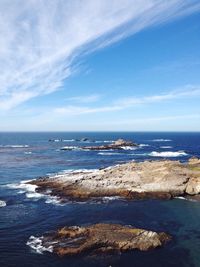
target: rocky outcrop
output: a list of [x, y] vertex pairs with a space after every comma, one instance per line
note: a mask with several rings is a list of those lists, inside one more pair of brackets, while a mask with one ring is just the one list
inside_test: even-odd
[[[122, 139], [118, 139], [118, 140], [110, 144], [103, 145], [99, 146], [86, 146], [76, 147], [76, 149], [89, 150], [114, 150], [127, 149], [138, 146], [134, 143], [133, 142], [124, 140]], [[68, 146], [66, 147], [61, 148], [61, 150], [71, 150], [75, 148]]]
[[77, 171], [38, 179], [31, 182], [30, 183], [37, 185], [37, 191], [45, 193], [47, 191], [51, 190], [51, 194], [58, 196], [63, 199], [78, 200], [86, 200], [91, 198], [119, 196], [128, 199], [143, 199], [150, 198], [169, 199], [176, 196], [181, 196], [186, 194], [193, 195], [200, 193], [200, 163], [196, 158], [184, 164], [177, 161], [168, 160], [156, 161], [132, 162], [94, 171], [79, 172]]
[[65, 227], [61, 229], [54, 233], [49, 234], [42, 238], [40, 244], [45, 250], [53, 252], [61, 256], [66, 255], [70, 256], [80, 254], [88, 254], [111, 253], [122, 252], [137, 249], [142, 251], [146, 251], [161, 246], [171, 239], [171, 236], [163, 232], [159, 233], [154, 232], [136, 228], [124, 226], [116, 224], [96, 224], [86, 227], [79, 227], [75, 226], [69, 227]]

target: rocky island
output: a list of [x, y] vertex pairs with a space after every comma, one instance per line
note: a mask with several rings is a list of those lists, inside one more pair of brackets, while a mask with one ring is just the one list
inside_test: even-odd
[[70, 256], [78, 254], [89, 254], [112, 253], [117, 253], [137, 249], [142, 251], [146, 251], [161, 246], [171, 239], [171, 236], [163, 232], [159, 233], [151, 231], [140, 229], [135, 228], [128, 226], [124, 226], [117, 224], [96, 224], [91, 226], [83, 227], [79, 227], [75, 226], [69, 227], [65, 227], [55, 232], [47, 234], [39, 238], [31, 236], [27, 244], [33, 248], [37, 250], [42, 248], [42, 251], [46, 251], [53, 252], [61, 256], [65, 255]]
[[150, 198], [168, 199], [179, 196], [195, 196], [199, 197], [200, 191], [200, 159], [192, 158], [186, 163], [181, 163], [180, 161], [164, 160], [157, 161], [131, 162], [97, 170], [80, 171], [70, 172], [48, 177], [42, 177], [28, 183], [35, 184], [37, 192], [46, 193], [56, 196], [63, 200], [74, 200], [83, 201], [94, 198], [105, 197], [121, 197], [127, 199], [143, 199]]
[[[110, 144], [103, 145], [97, 146], [85, 146], [75, 147], [81, 150], [116, 150], [127, 149], [139, 146], [131, 141], [127, 141], [123, 139], [119, 139], [114, 142]], [[72, 146], [64, 146], [66, 147], [62, 147], [61, 150], [72, 150], [75, 148]]]

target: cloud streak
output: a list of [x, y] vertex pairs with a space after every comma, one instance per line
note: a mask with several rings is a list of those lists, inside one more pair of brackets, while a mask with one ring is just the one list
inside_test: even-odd
[[129, 108], [133, 108], [137, 107], [141, 105], [150, 104], [162, 103], [163, 102], [170, 101], [178, 99], [190, 98], [199, 97], [200, 95], [200, 86], [188, 85], [183, 88], [174, 90], [167, 93], [163, 93], [159, 95], [154, 95], [142, 97], [133, 97], [129, 96], [129, 97], [113, 101], [109, 106], [90, 107], [86, 106], [82, 106], [72, 105], [61, 107], [56, 108], [53, 110], [53, 114], [56, 114], [60, 116], [68, 116], [89, 114], [96, 113], [113, 112], [123, 110]]
[[124, 38], [129, 35], [134, 34], [148, 27], [167, 22], [200, 10], [200, 5], [199, 1], [173, 0], [164, 1], [158, 0], [87, 0], [83, 1], [77, 0], [66, 1], [62, 0], [51, 0], [47, 1], [43, 0], [16, 0], [12, 1], [2, 0], [0, 3], [0, 31], [1, 35], [0, 42], [0, 109], [10, 109], [32, 98], [52, 93], [62, 87], [64, 80], [74, 73], [74, 65], [78, 61], [78, 56], [89, 53], [97, 49], [107, 46]]

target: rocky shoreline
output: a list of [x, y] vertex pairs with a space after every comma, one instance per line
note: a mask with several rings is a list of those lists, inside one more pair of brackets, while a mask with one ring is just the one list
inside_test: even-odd
[[36, 185], [36, 192], [47, 193], [65, 200], [74, 200], [83, 201], [94, 198], [105, 197], [113, 197], [117, 196], [127, 199], [168, 199], [179, 196], [199, 196], [200, 192], [200, 159], [192, 158], [186, 163], [182, 163], [179, 161], [165, 160], [157, 161], [131, 162], [93, 171], [81, 171], [71, 172], [50, 177], [42, 177], [29, 183]]
[[47, 251], [55, 253], [60, 256], [71, 256], [79, 254], [90, 254], [113, 253], [118, 253], [126, 251], [137, 249], [143, 251], [147, 251], [159, 247], [163, 245], [167, 242], [171, 240], [171, 236], [163, 232], [159, 233], [142, 229], [139, 229], [128, 226], [124, 226], [117, 224], [97, 224], [84, 227], [73, 226], [69, 227], [64, 227], [55, 232], [46, 234], [45, 236], [37, 238], [32, 235], [27, 243], [27, 244], [39, 252]]
[[[144, 199], [169, 199], [174, 197], [187, 196], [200, 199], [200, 159], [192, 158], [187, 162], [183, 164], [179, 161], [165, 160], [157, 161], [131, 162], [97, 170], [79, 171], [70, 172], [56, 175], [52, 177], [42, 177], [29, 183], [34, 184], [37, 192], [45, 194], [50, 194], [58, 197], [64, 201], [73, 200], [83, 201], [95, 198], [112, 197], [122, 197], [127, 200]], [[136, 249], [145, 251], [159, 247], [171, 240], [171, 236], [163, 232], [159, 233], [147, 230], [116, 224], [108, 224], [100, 223], [88, 226], [78, 226], [64, 227], [54, 232], [48, 233], [41, 237], [37, 237], [31, 236], [27, 242], [28, 245], [40, 253], [47, 251], [52, 252], [60, 256], [70, 256], [84, 254], [119, 253]]]

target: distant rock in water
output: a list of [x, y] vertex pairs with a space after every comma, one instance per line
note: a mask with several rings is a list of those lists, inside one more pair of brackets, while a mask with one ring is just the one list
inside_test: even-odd
[[[112, 150], [129, 149], [139, 146], [131, 141], [127, 141], [123, 139], [119, 139], [117, 140], [111, 144], [109, 144], [98, 146], [88, 146], [76, 147], [83, 150]], [[63, 150], [71, 150], [74, 148], [68, 147], [64, 147], [60, 149]]]
[[6, 206], [6, 202], [2, 200], [0, 200], [0, 207], [5, 207]]
[[91, 140], [87, 138], [83, 138], [79, 140], [82, 142], [87, 142]]
[[69, 227], [65, 227], [53, 233], [48, 234], [40, 238], [31, 237], [31, 239], [26, 243], [33, 248], [38, 250], [37, 246], [34, 239], [40, 239], [38, 243], [43, 251], [48, 251], [53, 252], [61, 256], [65, 255], [70, 256], [80, 254], [97, 254], [122, 252], [137, 249], [143, 251], [147, 251], [161, 246], [171, 239], [171, 236], [163, 232], [159, 233], [151, 231], [124, 226], [117, 224], [95, 224], [87, 227], [81, 227], [75, 226]]

